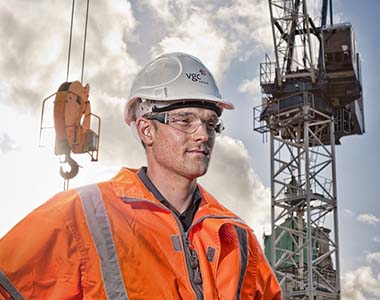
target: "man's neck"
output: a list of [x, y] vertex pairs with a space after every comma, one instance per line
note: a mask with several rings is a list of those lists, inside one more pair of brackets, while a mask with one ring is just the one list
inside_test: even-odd
[[194, 192], [196, 188], [196, 179], [191, 180], [162, 168], [149, 167], [148, 164], [147, 175], [149, 178], [164, 197], [175, 207], [178, 212], [183, 213], [187, 208], [191, 202], [193, 197]]

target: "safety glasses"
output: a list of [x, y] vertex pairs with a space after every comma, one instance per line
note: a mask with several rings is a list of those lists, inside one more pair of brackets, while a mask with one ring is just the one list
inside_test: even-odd
[[203, 119], [199, 116], [193, 113], [187, 112], [173, 113], [165, 112], [147, 116], [145, 116], [146, 119], [151, 120], [155, 120], [163, 124], [169, 125], [173, 128], [186, 133], [191, 134], [197, 131], [200, 126], [204, 123], [207, 133], [210, 137], [218, 136], [224, 129], [223, 125], [222, 120], [217, 117], [212, 117], [205, 119]]

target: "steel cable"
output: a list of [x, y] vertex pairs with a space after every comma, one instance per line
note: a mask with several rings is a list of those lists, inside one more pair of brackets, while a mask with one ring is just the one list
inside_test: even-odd
[[84, 69], [85, 57], [86, 46], [87, 34], [88, 21], [89, 7], [89, 0], [87, 0], [86, 16], [85, 29], [84, 39], [83, 52], [82, 62], [81, 79], [81, 83], [83, 84]]
[[67, 69], [66, 82], [68, 82], [69, 75], [70, 61], [71, 52], [72, 36], [73, 25], [74, 15], [75, 0], [73, 0], [72, 3], [71, 19], [70, 32], [69, 43], [68, 56]]

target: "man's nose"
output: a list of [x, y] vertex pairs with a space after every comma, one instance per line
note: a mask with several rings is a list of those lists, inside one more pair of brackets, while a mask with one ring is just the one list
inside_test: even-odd
[[198, 127], [193, 134], [193, 135], [196, 139], [197, 140], [201, 140], [202, 142], [206, 142], [209, 140], [210, 136], [210, 134], [207, 128], [207, 124], [203, 122], [200, 122], [199, 126], [198, 124]]

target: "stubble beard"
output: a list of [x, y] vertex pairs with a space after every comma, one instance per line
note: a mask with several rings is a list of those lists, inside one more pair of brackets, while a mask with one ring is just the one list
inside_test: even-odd
[[[189, 180], [193, 180], [206, 174], [209, 164], [213, 147], [211, 144], [207, 144], [201, 147], [193, 145], [188, 145], [178, 148], [171, 144], [167, 145], [159, 143], [152, 146], [152, 154], [156, 163], [162, 167], [167, 176], [174, 175], [176, 174]], [[191, 153], [191, 150], [202, 149], [207, 153], [201, 154]]]
[[184, 159], [183, 164], [183, 170], [184, 176], [190, 179], [195, 179], [204, 175], [207, 173], [208, 168], [210, 160], [210, 155], [207, 156], [194, 158], [186, 160], [186, 158]]

